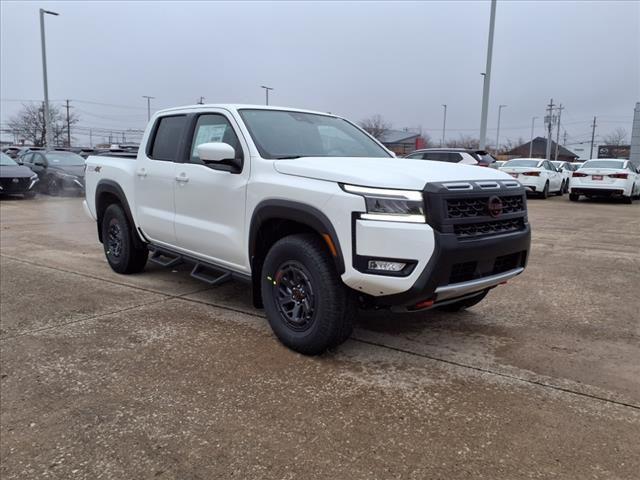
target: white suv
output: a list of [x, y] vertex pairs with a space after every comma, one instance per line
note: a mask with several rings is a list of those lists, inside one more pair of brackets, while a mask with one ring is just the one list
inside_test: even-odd
[[215, 286], [232, 279], [248, 282], [256, 306], [264, 306], [272, 329], [283, 343], [302, 353], [317, 354], [344, 341], [349, 336], [355, 307], [386, 307], [408, 311], [439, 307], [455, 310], [477, 304], [493, 288], [524, 271], [531, 238], [523, 186], [509, 176], [493, 169], [394, 158], [392, 153], [353, 123], [334, 115], [301, 110], [258, 106], [224, 105], [200, 105], [160, 111], [149, 121], [137, 159], [93, 156], [86, 161], [86, 211], [97, 222], [98, 234], [110, 266], [119, 273], [140, 272], [148, 259], [167, 266], [182, 262], [193, 264], [193, 276]]

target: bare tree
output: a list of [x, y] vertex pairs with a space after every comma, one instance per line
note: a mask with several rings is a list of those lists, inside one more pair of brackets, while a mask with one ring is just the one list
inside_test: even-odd
[[[44, 105], [45, 104], [23, 104], [23, 109], [8, 121], [8, 126], [11, 133], [16, 136], [35, 146], [44, 146], [46, 135]], [[67, 139], [67, 120], [65, 115], [61, 113], [60, 109], [54, 105], [50, 105], [49, 112], [52, 139], [56, 145], [66, 144]], [[72, 126], [78, 123], [79, 119], [75, 113], [70, 113], [69, 124]]]
[[526, 141], [521, 137], [520, 136], [517, 140], [513, 140], [509, 138], [504, 142], [498, 150], [498, 153], [504, 154], [526, 143]]
[[373, 116], [365, 119], [360, 122], [360, 126], [371, 135], [376, 138], [380, 138], [383, 134], [392, 128], [391, 123], [385, 121], [381, 115], [377, 114]]
[[602, 138], [603, 143], [606, 145], [613, 145], [618, 146], [626, 143], [627, 135], [628, 135], [627, 131], [623, 128], [618, 128], [607, 135], [604, 135]]
[[479, 148], [479, 139], [469, 135], [460, 134], [457, 139], [453, 138], [447, 139], [446, 144], [447, 147], [456, 148], [475, 148], [475, 149]]

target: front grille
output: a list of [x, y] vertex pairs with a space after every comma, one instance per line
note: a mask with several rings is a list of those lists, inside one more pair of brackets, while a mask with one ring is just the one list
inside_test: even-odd
[[514, 232], [524, 229], [524, 220], [521, 216], [521, 218], [483, 222], [468, 224], [462, 224], [454, 225], [454, 233], [460, 238], [474, 238], [486, 235], [493, 235]]
[[0, 184], [2, 187], [2, 193], [7, 193], [22, 192], [26, 190], [31, 180], [27, 177], [22, 178], [18, 178], [18, 182], [14, 182], [12, 177], [0, 179]]
[[[455, 219], [464, 218], [482, 217], [488, 215], [487, 206], [489, 197], [478, 197], [474, 198], [446, 199], [446, 208], [447, 218]], [[508, 196], [498, 196], [502, 203], [502, 213], [505, 214], [521, 212], [525, 210], [524, 199], [522, 195], [510, 195]]]

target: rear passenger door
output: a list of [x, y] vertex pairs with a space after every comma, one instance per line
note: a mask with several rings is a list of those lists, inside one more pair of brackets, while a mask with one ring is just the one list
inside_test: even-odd
[[[248, 257], [245, 247], [245, 215], [246, 189], [249, 177], [250, 167], [248, 148], [233, 117], [223, 110], [202, 112], [193, 116], [187, 142], [186, 155], [182, 163], [176, 164], [175, 199], [175, 226], [178, 245], [183, 249], [212, 262], [237, 270], [249, 271]], [[222, 162], [204, 163], [199, 157], [196, 147], [200, 144], [210, 142], [223, 142], [232, 146], [236, 153], [236, 158], [243, 167], [235, 168], [229, 163]]]
[[171, 115], [158, 118], [154, 125], [145, 151], [138, 157], [134, 179], [134, 183], [136, 219], [139, 226], [147, 237], [157, 243], [175, 246], [176, 240], [174, 225], [175, 211], [174, 198], [175, 176], [175, 163], [181, 155], [184, 149], [184, 140], [187, 123], [187, 115]]

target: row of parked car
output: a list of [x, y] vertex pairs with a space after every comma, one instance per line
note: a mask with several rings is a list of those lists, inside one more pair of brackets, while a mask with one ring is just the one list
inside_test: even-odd
[[488, 153], [482, 150], [451, 148], [429, 148], [412, 152], [405, 158], [421, 159], [481, 166], [495, 168], [508, 173], [515, 178], [533, 195], [545, 198], [552, 194], [561, 195], [568, 193], [571, 201], [578, 201], [581, 196], [592, 197], [621, 197], [625, 203], [632, 203], [633, 199], [640, 198], [640, 167], [625, 159], [595, 159], [584, 162], [555, 161], [533, 158], [520, 158], [507, 161], [497, 161]]
[[0, 155], [0, 194], [11, 195], [22, 195], [26, 197], [33, 197], [37, 192], [44, 193], [54, 196], [65, 194], [73, 194], [80, 195], [84, 194], [84, 171], [85, 159], [90, 155], [113, 156], [135, 156], [138, 148], [115, 146], [109, 149], [70, 149], [58, 148], [49, 150], [39, 147], [6, 147]]

